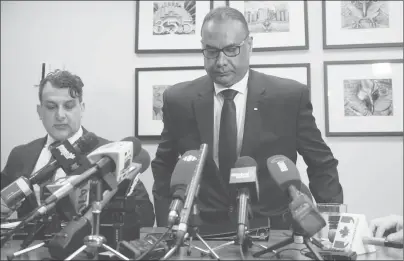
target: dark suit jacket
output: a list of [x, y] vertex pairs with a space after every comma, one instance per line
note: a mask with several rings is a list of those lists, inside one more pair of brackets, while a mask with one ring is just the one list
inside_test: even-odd
[[[9, 156], [5, 167], [1, 174], [1, 187], [2, 189], [21, 176], [29, 177], [32, 173], [41, 152], [46, 141], [46, 135], [45, 137], [37, 139], [27, 144], [24, 144], [13, 148]], [[141, 226], [153, 226], [155, 217], [153, 207], [147, 192], [142, 182], [139, 181], [133, 195], [138, 201], [143, 203], [142, 211], [146, 211], [140, 216], [140, 222]], [[32, 193], [24, 202], [18, 210], [18, 216], [22, 217], [26, 215], [38, 206], [34, 193]], [[98, 143], [97, 148], [111, 142], [98, 136]], [[84, 127], [83, 132], [84, 134], [88, 132]], [[122, 188], [122, 190], [126, 190], [128, 188]]]
[[[310, 182], [309, 187], [316, 201], [342, 203], [343, 199], [343, 192], [338, 177], [337, 166], [338, 162], [322, 138], [313, 116], [308, 87], [294, 80], [279, 78], [250, 70], [249, 78], [243, 141], [242, 145], [241, 156], [249, 156], [255, 159], [258, 165], [257, 174], [259, 182], [260, 200], [257, 204], [253, 205], [255, 216], [267, 216], [278, 215], [285, 212], [289, 199], [278, 187], [269, 174], [266, 165], [266, 160], [273, 155], [284, 155], [296, 163], [297, 153], [301, 154], [308, 167], [307, 172]], [[163, 114], [164, 127], [161, 140], [156, 153], [156, 157], [151, 164], [155, 182], [153, 188], [156, 217], [158, 226], [164, 226], [167, 222], [168, 205], [171, 200], [169, 196], [170, 179], [179, 155], [189, 150], [198, 150], [202, 143], [208, 144], [209, 150], [202, 177], [198, 200], [202, 218], [203, 212], [216, 212], [227, 211], [229, 205], [235, 200], [229, 197], [229, 185], [224, 183], [212, 156], [213, 143], [214, 87], [212, 80], [207, 75], [191, 81], [177, 84], [166, 90], [163, 96], [164, 101]]]

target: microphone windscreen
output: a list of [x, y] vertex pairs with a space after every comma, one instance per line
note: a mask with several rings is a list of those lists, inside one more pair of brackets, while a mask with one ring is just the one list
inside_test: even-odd
[[83, 239], [87, 236], [91, 234], [91, 224], [86, 218], [82, 217], [81, 218], [70, 221], [65, 227], [50, 240], [47, 246], [49, 253], [51, 257], [57, 260], [62, 260], [66, 258], [83, 245], [84, 243]]
[[142, 165], [140, 172], [141, 173], [142, 173], [146, 170], [147, 170], [150, 165], [151, 159], [149, 154], [145, 149], [141, 149], [137, 156], [134, 157], [132, 161], [136, 163], [138, 163]]
[[234, 168], [231, 169], [229, 184], [235, 185], [238, 188], [248, 188], [251, 196], [251, 201], [254, 203], [259, 200], [259, 187], [257, 175], [257, 162], [252, 158], [248, 156], [243, 156], [238, 158], [235, 164]]
[[243, 157], [239, 157], [236, 162], [234, 167], [236, 168], [249, 167], [257, 167], [257, 162], [252, 158], [248, 156], [241, 156]]
[[267, 167], [270, 175], [279, 187], [289, 195], [288, 189], [292, 184], [300, 192], [302, 184], [299, 173], [295, 165], [290, 159], [285, 156], [281, 155], [276, 155], [267, 159]]
[[198, 160], [200, 153], [196, 150], [191, 150], [186, 152], [185, 152], [177, 163], [172, 173], [171, 181], [170, 186], [170, 194], [173, 199], [177, 198], [185, 201], [185, 196], [187, 188], [191, 181], [197, 166]]
[[133, 143], [133, 157], [136, 157], [140, 153], [142, 149], [142, 145], [139, 139], [138, 139], [134, 137], [130, 136], [131, 137], [127, 137], [121, 140], [122, 141], [132, 141]]
[[73, 146], [77, 151], [77, 152], [81, 154], [85, 154], [89, 153], [95, 149], [99, 142], [97, 137], [94, 133], [90, 132], [88, 132], [84, 134], [73, 144]]

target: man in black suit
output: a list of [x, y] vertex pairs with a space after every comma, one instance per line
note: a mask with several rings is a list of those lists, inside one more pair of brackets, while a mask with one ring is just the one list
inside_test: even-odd
[[[171, 199], [169, 193], [171, 175], [179, 156], [189, 150], [199, 149], [202, 143], [208, 144], [209, 150], [202, 177], [198, 199], [200, 215], [205, 224], [200, 228], [201, 233], [211, 233], [235, 229], [236, 225], [228, 221], [235, 218], [236, 192], [229, 184], [230, 171], [239, 156], [249, 156], [255, 159], [258, 165], [257, 172], [260, 188], [260, 202], [253, 205], [254, 219], [250, 222], [251, 227], [264, 226], [268, 223], [267, 217], [271, 217], [271, 227], [288, 228], [292, 220], [286, 218], [289, 200], [277, 186], [268, 173], [266, 162], [269, 157], [279, 154], [284, 155], [296, 163], [298, 151], [308, 166], [307, 171], [310, 182], [309, 186], [316, 202], [343, 203], [343, 192], [338, 177], [337, 166], [338, 162], [322, 138], [312, 113], [312, 107], [307, 86], [295, 81], [263, 74], [250, 69], [249, 64], [253, 40], [249, 33], [248, 25], [242, 13], [230, 7], [220, 7], [212, 10], [205, 18], [201, 29], [204, 64], [207, 75], [191, 81], [179, 83], [166, 90], [163, 95], [163, 118], [164, 126], [155, 159], [151, 162], [154, 180], [153, 192], [156, 216], [158, 226], [165, 226], [167, 222], [167, 212]], [[306, 186], [303, 186], [304, 193], [310, 194]]]
[[[1, 189], [22, 176], [29, 177], [48, 163], [51, 157], [49, 145], [56, 141], [68, 140], [72, 144], [88, 131], [81, 126], [81, 121], [85, 106], [83, 100], [83, 89], [84, 85], [81, 78], [66, 71], [57, 70], [47, 75], [41, 82], [39, 86], [39, 99], [40, 103], [37, 107], [38, 114], [47, 132], [46, 136], [16, 147], [11, 151], [5, 167], [1, 174]], [[154, 222], [154, 213], [153, 206], [144, 186], [140, 180], [134, 191], [133, 196], [136, 201], [142, 204], [142, 213], [138, 213], [138, 220], [134, 220], [132, 225], [143, 226], [153, 226]], [[40, 204], [43, 191], [44, 189], [35, 184], [33, 188], [35, 192], [28, 197], [17, 211], [20, 218], [25, 216]], [[66, 175], [60, 167], [54, 175], [53, 180], [66, 176]], [[98, 136], [98, 143], [97, 148], [111, 142]], [[2, 211], [7, 212], [3, 205]], [[128, 188], [121, 188], [125, 190]]]

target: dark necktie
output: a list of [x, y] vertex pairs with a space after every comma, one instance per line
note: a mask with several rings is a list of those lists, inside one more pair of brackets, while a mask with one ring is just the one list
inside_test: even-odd
[[221, 115], [220, 125], [219, 140], [219, 149], [218, 153], [219, 157], [219, 168], [222, 176], [226, 184], [228, 184], [230, 175], [230, 169], [233, 168], [235, 163], [237, 159], [237, 133], [236, 110], [234, 100], [233, 100], [237, 93], [237, 91], [230, 89], [228, 89], [221, 92], [224, 99]]

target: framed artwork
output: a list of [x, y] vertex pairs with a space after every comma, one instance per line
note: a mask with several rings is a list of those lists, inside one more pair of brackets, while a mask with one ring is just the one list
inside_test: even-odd
[[263, 73], [274, 76], [296, 80], [297, 81], [308, 86], [309, 90], [311, 85], [310, 74], [310, 63], [295, 63], [293, 64], [260, 64], [250, 65], [250, 68]]
[[322, 1], [322, 7], [323, 29], [323, 49], [329, 49], [356, 48], [379, 47], [403, 47], [403, 1], [387, 1], [367, 0], [365, 1]]
[[258, 52], [265, 51], [298, 50], [309, 50], [307, 10], [307, 1], [234, 1], [226, 0], [226, 5], [236, 9], [243, 13], [248, 24], [250, 34], [253, 38], [253, 50]]
[[403, 136], [403, 59], [395, 59], [393, 60], [371, 60], [349, 61], [324, 61], [325, 113], [326, 136]]
[[159, 139], [163, 128], [162, 116], [163, 98], [163, 93], [167, 87], [183, 81], [190, 81], [206, 74], [203, 66], [195, 66], [191, 67], [170, 67], [148, 68], [135, 68], [135, 98], [136, 102], [135, 123], [135, 136], [140, 139], [149, 140], [154, 140]]
[[136, 18], [135, 41], [135, 53], [195, 53], [201, 51], [200, 34], [201, 27], [204, 17], [213, 7], [213, 0], [207, 1], [136, 1]]
[[[192, 67], [169, 67], [147, 68], [135, 68], [135, 99], [136, 103], [135, 120], [135, 136], [143, 140], [159, 140], [163, 128], [162, 116], [163, 98], [163, 92], [170, 86], [180, 82], [193, 80], [207, 74], [203, 66], [194, 66]], [[251, 65], [250, 67], [257, 71], [280, 77], [293, 79], [309, 86], [310, 86], [310, 64], [263, 64], [261, 65]]]

